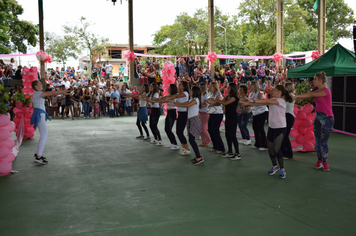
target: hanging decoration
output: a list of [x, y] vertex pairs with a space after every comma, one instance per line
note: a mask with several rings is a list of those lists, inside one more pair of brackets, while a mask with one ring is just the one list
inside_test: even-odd
[[274, 54], [273, 59], [275, 62], [278, 62], [282, 60], [283, 55], [279, 53], [275, 53], [277, 54]]
[[318, 50], [314, 51], [313, 51], [311, 56], [313, 60], [314, 60], [320, 57], [321, 55]]

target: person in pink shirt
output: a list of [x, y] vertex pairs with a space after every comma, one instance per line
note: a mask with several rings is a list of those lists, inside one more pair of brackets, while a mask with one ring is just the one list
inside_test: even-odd
[[322, 72], [315, 74], [313, 82], [314, 82], [314, 86], [319, 89], [315, 91], [295, 96], [295, 100], [301, 100], [313, 98], [316, 105], [316, 116], [314, 122], [315, 147], [316, 149], [318, 160], [314, 168], [319, 169], [323, 168], [325, 172], [326, 171], [330, 171], [327, 161], [329, 149], [327, 143], [333, 128], [334, 122], [334, 117], [332, 109], [332, 98], [330, 90], [326, 87], [327, 78], [325, 72]]

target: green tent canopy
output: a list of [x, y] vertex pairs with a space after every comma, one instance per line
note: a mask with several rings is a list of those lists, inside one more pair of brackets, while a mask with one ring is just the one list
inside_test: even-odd
[[287, 78], [305, 78], [314, 77], [315, 74], [324, 71], [327, 76], [341, 75], [345, 74], [356, 75], [356, 63], [355, 54], [342, 46], [340, 44], [336, 44], [336, 45], [323, 55], [316, 59], [306, 64], [299, 67], [293, 68], [288, 70]]

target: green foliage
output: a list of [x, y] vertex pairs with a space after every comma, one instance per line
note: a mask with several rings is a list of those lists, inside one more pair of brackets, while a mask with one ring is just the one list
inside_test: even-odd
[[50, 55], [52, 56], [52, 60], [62, 64], [65, 65], [66, 61], [71, 57], [77, 59], [80, 52], [77, 41], [75, 37], [70, 35], [66, 35], [63, 37], [59, 37], [53, 34], [47, 33], [48, 36], [46, 44], [46, 52]]
[[8, 54], [12, 52], [18, 50], [19, 52], [26, 53], [27, 51], [27, 43], [35, 47], [38, 40], [36, 36], [39, 33], [35, 25], [27, 21], [17, 19], [19, 18], [17, 17], [23, 13], [23, 8], [18, 4], [16, 0], [0, 0], [0, 54]]
[[7, 110], [7, 106], [6, 108], [5, 103], [7, 103], [9, 99], [9, 97], [8, 93], [4, 93], [4, 86], [0, 84], [0, 114], [2, 114], [6, 115], [8, 113]]
[[20, 102], [24, 105], [23, 106], [29, 107], [29, 104], [32, 103], [32, 100], [30, 95], [23, 93], [16, 92], [13, 96], [13, 98], [16, 102]]
[[[296, 95], [298, 95], [310, 92], [310, 87], [308, 85], [306, 80], [302, 81], [304, 82], [298, 83], [298, 84], [296, 88]], [[295, 104], [302, 107], [307, 104], [309, 103], [313, 105], [315, 108], [315, 104], [313, 99], [305, 99], [303, 100], [297, 100], [296, 99]]]

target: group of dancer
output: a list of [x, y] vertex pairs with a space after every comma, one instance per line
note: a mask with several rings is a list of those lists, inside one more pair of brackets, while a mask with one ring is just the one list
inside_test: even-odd
[[[249, 88], [243, 84], [238, 87], [236, 83], [230, 83], [228, 87], [228, 95], [223, 97], [216, 82], [212, 82], [207, 89], [206, 83], [191, 87], [185, 80], [169, 86], [168, 95], [159, 97], [159, 87], [156, 83], [144, 84], [139, 95], [125, 94], [126, 97], [134, 96], [140, 99], [136, 125], [140, 133], [137, 139], [146, 141], [157, 146], [163, 146], [161, 135], [157, 125], [161, 114], [160, 104], [167, 103], [167, 114], [165, 122], [165, 130], [170, 143], [166, 147], [172, 150], [180, 150], [179, 154], [184, 156], [191, 153], [187, 140], [183, 134], [187, 127], [189, 143], [195, 155], [191, 162], [194, 166], [203, 163], [204, 159], [201, 155], [198, 146], [208, 147], [212, 143], [211, 151], [234, 160], [240, 160], [239, 143], [236, 136], [237, 125], [241, 130], [242, 139], [240, 143], [247, 145], [252, 144], [247, 126], [252, 111], [253, 121], [252, 125], [255, 133], [255, 144], [252, 148], [257, 148], [262, 151], [267, 149], [273, 166], [267, 175], [274, 175], [279, 171], [279, 178], [286, 178], [286, 171], [284, 165], [284, 159], [294, 158], [289, 138], [289, 133], [294, 122], [294, 100], [300, 100], [314, 98], [317, 113], [314, 123], [316, 146], [318, 161], [315, 168], [330, 171], [327, 161], [328, 153], [327, 141], [331, 133], [334, 121], [331, 104], [331, 92], [326, 86], [326, 77], [325, 72], [315, 74], [314, 85], [319, 90], [295, 96], [293, 82], [275, 86], [270, 92], [271, 99], [264, 99], [263, 94], [256, 82], [252, 82]], [[33, 124], [38, 124], [41, 137], [35, 157], [35, 161], [45, 165], [49, 162], [42, 155], [47, 132], [46, 120], [43, 97], [50, 96], [54, 93], [66, 93], [66, 91], [50, 92], [42, 92], [41, 83], [34, 81], [32, 86], [35, 91], [33, 98], [35, 111], [33, 115]], [[220, 126], [225, 112], [225, 133], [228, 149], [226, 152], [220, 133]], [[268, 115], [269, 126], [266, 139], [264, 125]], [[181, 144], [180, 148], [173, 132], [173, 127], [176, 120], [176, 134]], [[151, 103], [151, 112], [148, 118], [147, 103]], [[154, 138], [151, 137], [146, 124], [147, 120]], [[202, 143], [198, 145], [195, 140], [201, 137]], [[206, 90], [209, 89], [210, 96]], [[143, 128], [146, 134], [144, 137]]]

